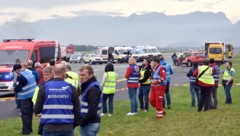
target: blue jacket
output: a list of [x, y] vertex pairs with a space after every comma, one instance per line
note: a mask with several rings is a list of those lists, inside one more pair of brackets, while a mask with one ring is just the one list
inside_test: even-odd
[[171, 78], [170, 75], [172, 75], [174, 72], [170, 65], [164, 60], [161, 60], [160, 63], [163, 67], [164, 65], [164, 67], [166, 70], [166, 78], [168, 83], [169, 83]]

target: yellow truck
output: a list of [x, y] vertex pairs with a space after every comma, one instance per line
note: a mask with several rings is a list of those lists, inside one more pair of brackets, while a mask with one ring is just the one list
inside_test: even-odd
[[227, 58], [232, 58], [233, 54], [233, 45], [231, 44], [226, 44], [222, 42], [207, 42], [209, 43], [205, 43], [205, 56], [209, 61], [212, 57], [217, 63], [219, 63], [223, 64]]

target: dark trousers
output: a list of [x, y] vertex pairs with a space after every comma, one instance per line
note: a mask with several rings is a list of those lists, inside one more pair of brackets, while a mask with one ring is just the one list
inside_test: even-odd
[[112, 114], [113, 112], [113, 102], [114, 94], [103, 94], [103, 99], [102, 97], [103, 101], [102, 104], [103, 102], [102, 108], [103, 106], [103, 113], [106, 114], [107, 112], [107, 106], [106, 102], [108, 98], [109, 108], [109, 113]]
[[139, 93], [138, 96], [140, 105], [140, 109], [142, 110], [145, 109], [143, 110], [148, 110], [149, 104], [149, 94], [151, 85], [150, 87], [150, 85], [146, 85], [146, 86], [141, 85], [139, 89]]
[[171, 104], [170, 91], [169, 90], [170, 82], [167, 82], [165, 93], [165, 97], [163, 100], [163, 106], [165, 109], [165, 100], [166, 98], [167, 104], [169, 107]]
[[16, 109], [20, 109], [21, 107], [21, 101], [22, 100], [18, 99], [18, 95], [15, 91], [14, 95], [15, 93], [15, 99], [16, 105]]
[[21, 115], [23, 127], [22, 128], [22, 133], [24, 134], [31, 133], [32, 131], [32, 124], [33, 108], [33, 103], [31, 99], [33, 98], [27, 98], [29, 99], [25, 99], [21, 100]]
[[201, 87], [201, 93], [200, 102], [198, 107], [198, 111], [202, 111], [203, 105], [204, 107], [204, 111], [205, 111], [209, 110], [210, 100], [210, 95], [212, 87], [205, 87], [201, 86], [200, 89]]
[[[210, 108], [212, 108], [216, 109], [218, 104], [217, 91], [218, 85], [214, 85], [211, 90], [210, 97]], [[213, 101], [212, 103], [212, 99], [213, 97]]]

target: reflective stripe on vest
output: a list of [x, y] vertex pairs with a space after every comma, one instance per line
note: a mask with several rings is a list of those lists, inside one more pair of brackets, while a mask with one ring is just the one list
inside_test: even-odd
[[220, 68], [216, 65], [212, 67], [215, 69], [214, 74], [214, 79], [215, 83], [218, 83], [219, 80]]
[[62, 80], [54, 80], [52, 81], [47, 82], [43, 85], [45, 86], [45, 99], [43, 107], [42, 114], [40, 121], [41, 124], [69, 124], [74, 122], [74, 117], [72, 97], [72, 90], [73, 86], [70, 84]]
[[21, 70], [21, 74], [27, 81], [27, 85], [23, 87], [21, 91], [18, 94], [18, 98], [21, 99], [25, 99], [32, 98], [34, 93], [37, 86], [34, 75], [31, 73], [33, 72], [27, 69], [26, 69], [22, 71]]
[[[83, 91], [81, 100], [80, 105], [80, 117], [85, 117], [87, 115], [88, 111], [87, 95], [88, 90], [92, 87], [95, 86], [97, 86], [100, 90], [101, 92], [101, 89], [100, 84], [96, 81], [91, 83], [90, 83], [87, 88]], [[102, 105], [102, 100], [101, 95], [99, 99], [99, 104], [98, 106], [96, 118], [100, 118], [100, 113]]]
[[127, 81], [129, 83], [134, 84], [138, 84], [139, 83], [140, 71], [138, 66], [136, 65], [130, 65], [130, 66], [132, 70], [132, 72], [130, 76]]
[[231, 79], [231, 72], [235, 72], [236, 71], [232, 68], [229, 70], [225, 69], [224, 71], [223, 78], [221, 79], [226, 80], [227, 80], [227, 81]]
[[[155, 71], [153, 75], [153, 80], [155, 81], [159, 81], [161, 77], [160, 77], [159, 73], [160, 69], [162, 66], [159, 66]], [[165, 86], [167, 83], [167, 81], [165, 80], [160, 83], [161, 84], [155, 85], [151, 85], [154, 86]]]
[[[189, 80], [190, 84], [196, 84], [196, 79], [198, 78], [191, 76], [190, 75]], [[194, 73], [194, 69], [192, 67], [191, 69], [192, 73]]]
[[114, 94], [116, 91], [116, 73], [112, 71], [111, 72], [107, 72], [107, 75], [105, 83], [103, 85], [103, 93], [106, 94]]
[[[144, 77], [146, 70], [146, 69], [142, 67], [141, 70], [141, 79], [140, 77], [141, 81]], [[150, 78], [150, 77], [144, 82], [140, 84], [150, 84], [151, 83]]]
[[210, 67], [208, 68], [209, 67], [207, 66], [203, 65], [199, 67], [198, 68], [198, 77], [204, 70], [208, 69], [207, 68], [209, 69], [207, 71], [205, 71], [205, 72], [198, 80], [206, 84], [214, 85], [214, 77], [212, 75], [212, 68]]

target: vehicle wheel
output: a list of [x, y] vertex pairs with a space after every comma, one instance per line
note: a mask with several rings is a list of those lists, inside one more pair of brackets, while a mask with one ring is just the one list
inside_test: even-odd
[[192, 62], [190, 61], [188, 61], [187, 64], [188, 67], [191, 67], [192, 66]]
[[89, 64], [92, 65], [93, 64], [91, 60], [89, 60]]
[[98, 63], [101, 64], [102, 64], [102, 62]]
[[122, 60], [120, 59], [118, 59], [118, 63], [122, 63]]
[[86, 61], [82, 61], [84, 62], [85, 65], [86, 63]]

